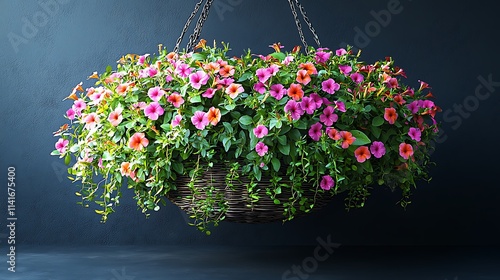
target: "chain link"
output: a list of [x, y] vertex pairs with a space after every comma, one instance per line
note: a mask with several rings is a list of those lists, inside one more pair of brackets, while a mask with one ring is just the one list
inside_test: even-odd
[[318, 36], [311, 22], [307, 16], [307, 15], [304, 8], [299, 1], [300, 0], [295, 0], [297, 6], [298, 6], [301, 13], [305, 22], [306, 22], [309, 28], [309, 29], [313, 35], [313, 37], [316, 43], [319, 48], [321, 47], [321, 44]]
[[198, 19], [195, 29], [194, 30], [192, 35], [191, 33], [189, 44], [188, 42], [187, 49], [188, 51], [193, 49], [196, 42], [198, 40], [202, 30], [204, 23], [208, 17], [213, 0], [207, 0], [207, 1], [204, 6], [201, 14], [199, 18]]
[[200, 0], [195, 6], [194, 10], [189, 17], [183, 28], [181, 33], [178, 39], [177, 40], [175, 47], [173, 51], [177, 53], [179, 50], [180, 45], [193, 19], [198, 12], [199, 9], [204, 0]]
[[293, 0], [288, 0], [294, 18], [297, 28], [300, 38], [305, 48], [306, 52], [308, 51], [308, 45], [306, 41], [303, 33], [301, 24], [293, 2]]

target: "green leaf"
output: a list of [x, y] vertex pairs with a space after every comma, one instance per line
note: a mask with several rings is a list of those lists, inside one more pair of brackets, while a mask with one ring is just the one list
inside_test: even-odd
[[107, 151], [106, 151], [103, 153], [102, 160], [107, 161], [114, 160], [114, 156], [113, 156]]
[[111, 73], [112, 71], [113, 70], [111, 65], [108, 65], [106, 68], [106, 72]]
[[176, 172], [180, 174], [183, 174], [184, 172], [184, 168], [183, 164], [178, 162], [176, 162], [172, 163], [172, 169]]
[[193, 103], [200, 103], [201, 101], [201, 97], [200, 95], [196, 95], [196, 96], [191, 97], [190, 102]]
[[53, 150], [50, 155], [59, 156], [60, 154], [61, 153], [57, 150]]
[[281, 194], [282, 190], [281, 192], [281, 187], [279, 186], [274, 190], [275, 194]]
[[285, 155], [289, 155], [290, 153], [290, 146], [288, 145], [279, 145], [278, 148], [281, 153]]
[[243, 73], [239, 79], [238, 78], [237, 82], [242, 82], [247, 80], [253, 76], [254, 74], [250, 72], [245, 72], [247, 73]]
[[224, 138], [222, 142], [223, 142], [223, 145], [226, 152], [228, 152], [230, 148], [232, 143], [230, 138]]
[[282, 61], [286, 58], [286, 54], [281, 52], [276, 52], [269, 55], [281, 61]]
[[372, 126], [373, 126], [377, 127], [382, 125], [384, 123], [384, 119], [380, 116], [375, 116], [377, 117], [373, 118], [372, 122]]
[[228, 104], [224, 107], [227, 111], [231, 111], [235, 109], [236, 107], [236, 105], [234, 104]]
[[246, 115], [241, 117], [240, 118], [239, 120], [240, 124], [244, 125], [248, 125], [252, 124], [253, 121], [251, 117]]
[[304, 130], [307, 129], [307, 121], [303, 120], [299, 120], [295, 125], [296, 128]]
[[352, 145], [358, 146], [365, 145], [371, 143], [371, 140], [362, 132], [358, 130], [354, 130], [350, 131], [352, 134], [356, 139], [356, 140]]
[[69, 165], [71, 161], [71, 156], [72, 155], [68, 154], [65, 156], [64, 163], [67, 165]]
[[377, 139], [380, 138], [381, 132], [382, 131], [380, 127], [378, 127], [372, 126], [371, 129], [373, 134]]
[[278, 138], [278, 142], [282, 145], [286, 145], [287, 143], [287, 139], [285, 135], [280, 136], [276, 137]]
[[273, 168], [277, 173], [280, 170], [281, 164], [280, 160], [276, 158], [273, 158], [271, 161]]
[[233, 129], [230, 123], [226, 122], [223, 122], [223, 126], [224, 126], [226, 131], [228, 134], [232, 134], [233, 133]]
[[273, 200], [274, 204], [279, 205], [281, 203], [279, 199], [275, 199]]
[[193, 53], [191, 57], [194, 60], [192, 61], [196, 61], [205, 60], [206, 59], [206, 55], [205, 54], [197, 53]]

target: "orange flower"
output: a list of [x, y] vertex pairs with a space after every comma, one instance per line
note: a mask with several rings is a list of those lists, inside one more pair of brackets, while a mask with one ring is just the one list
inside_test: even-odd
[[[229, 87], [227, 87], [225, 91], [230, 97], [234, 99], [235, 98], [241, 93], [245, 90], [244, 89], [241, 84], [232, 83]], [[222, 72], [222, 69], [221, 70]]]
[[345, 149], [346, 149], [355, 142], [356, 138], [352, 136], [352, 133], [347, 131], [342, 131], [341, 130], [340, 135], [342, 139], [342, 148]]
[[309, 74], [307, 70], [299, 70], [297, 73], [296, 81], [299, 83], [306, 85], [311, 81], [311, 76], [310, 78]]
[[235, 70], [233, 66], [227, 64], [223, 66], [220, 68], [219, 73], [222, 77], [228, 77], [234, 75]]
[[407, 159], [413, 155], [413, 148], [410, 144], [402, 143], [399, 146], [399, 153], [402, 158]]
[[317, 74], [317, 70], [314, 65], [314, 64], [309, 62], [307, 63], [301, 63], [299, 66], [301, 69], [306, 70], [309, 75], [313, 74]]
[[356, 158], [358, 162], [362, 163], [364, 162], [371, 157], [370, 151], [369, 151], [368, 147], [364, 146], [359, 146], [354, 152]]
[[211, 107], [208, 112], [207, 114], [208, 114], [207, 116], [210, 123], [215, 126], [219, 122], [221, 118], [221, 114], [220, 109], [213, 107]]
[[290, 87], [287, 92], [288, 96], [289, 96], [296, 101], [299, 101], [304, 95], [304, 93], [300, 84], [296, 84], [292, 83], [290, 86]]
[[120, 164], [122, 165], [121, 166], [120, 171], [123, 177], [124, 176], [129, 176], [131, 172], [130, 165], [132, 165], [128, 162], [124, 162]]
[[136, 133], [130, 138], [128, 146], [133, 149], [138, 150], [138, 151], [147, 146], [149, 143], [148, 139], [146, 138], [145, 137], [144, 133]]
[[119, 84], [116, 88], [116, 92], [121, 95], [124, 95], [128, 89], [129, 85], [127, 84]]
[[218, 63], [214, 62], [211, 62], [203, 66], [203, 69], [209, 72], [218, 73], [220, 69], [220, 65]]
[[394, 124], [398, 117], [398, 115], [395, 109], [393, 108], [385, 108], [385, 110], [384, 119], [390, 123], [390, 124]]

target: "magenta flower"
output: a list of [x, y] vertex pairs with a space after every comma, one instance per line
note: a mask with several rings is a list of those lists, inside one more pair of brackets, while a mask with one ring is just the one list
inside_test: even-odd
[[276, 99], [279, 100], [281, 100], [286, 93], [286, 91], [285, 87], [281, 84], [275, 84], [270, 87], [270, 95]]
[[300, 103], [301, 108], [308, 114], [313, 114], [317, 108], [316, 104], [312, 98], [308, 97], [304, 97]]
[[55, 143], [55, 147], [59, 152], [60, 154], [64, 154], [66, 152], [68, 144], [69, 144], [69, 140], [68, 140], [61, 138]]
[[266, 89], [265, 84], [261, 82], [257, 83], [256, 83], [253, 88], [255, 91], [261, 94], [265, 93]]
[[191, 116], [191, 121], [196, 128], [200, 130], [203, 130], [210, 122], [209, 123], [208, 115], [204, 112], [200, 111], [196, 111], [192, 117]]
[[133, 104], [132, 103], [132, 108], [135, 109], [141, 109], [141, 110], [145, 108], [146, 106], [147, 108], [147, 104], [144, 102], [138, 102]]
[[266, 145], [262, 142], [258, 142], [255, 147], [255, 149], [258, 155], [262, 157], [263, 156], [268, 152], [268, 146]]
[[98, 163], [98, 167], [100, 168], [104, 168], [103, 163], [103, 159], [101, 158], [99, 158]]
[[262, 125], [258, 125], [257, 127], [253, 129], [253, 131], [254, 135], [258, 138], [262, 138], [266, 136], [268, 134], [268, 130], [266, 126]]
[[287, 66], [294, 60], [294, 57], [292, 56], [288, 56], [283, 60], [283, 64]]
[[269, 72], [272, 76], [275, 76], [279, 70], [279, 66], [275, 64], [273, 64], [268, 68], [267, 68]]
[[184, 78], [188, 77], [191, 73], [192, 69], [190, 68], [188, 64], [182, 63], [181, 63], [176, 67], [175, 72], [178, 76]]
[[334, 103], [336, 107], [336, 109], [340, 111], [341, 112], [346, 112], [346, 108], [345, 105], [342, 101], [335, 101]]
[[195, 73], [190, 74], [189, 77], [191, 86], [196, 89], [200, 89], [202, 85], [208, 84], [207, 83], [209, 79], [209, 75], [205, 73], [206, 72], [200, 70]]
[[420, 108], [419, 103], [421, 103], [417, 100], [414, 101], [407, 105], [407, 108], [414, 114], [416, 114], [419, 110]]
[[320, 183], [320, 187], [324, 190], [328, 191], [329, 190], [333, 187], [334, 187], [335, 183], [334, 179], [329, 175], [324, 175], [326, 176], [323, 176], [321, 181]]
[[289, 100], [285, 106], [284, 109], [285, 113], [289, 113], [292, 119], [294, 120], [298, 120], [304, 113], [304, 112], [299, 103], [293, 100]]
[[161, 97], [165, 95], [165, 91], [163, 90], [158, 86], [151, 88], [148, 91], [148, 95], [153, 101], [158, 102], [161, 98]]
[[337, 56], [341, 56], [347, 54], [347, 51], [343, 48], [338, 49], [336, 50], [336, 54]]
[[138, 65], [143, 65], [145, 61], [145, 59], [151, 54], [147, 54], [139, 56], [139, 58], [137, 64]]
[[318, 64], [320, 64], [324, 63], [328, 61], [331, 55], [331, 53], [329, 52], [325, 52], [321, 50], [321, 51], [316, 52], [315, 59]]
[[321, 137], [322, 133], [322, 124], [318, 122], [312, 125], [308, 132], [309, 136], [315, 141], [319, 141]]
[[168, 96], [167, 101], [171, 103], [174, 107], [179, 108], [184, 102], [184, 100], [180, 94], [176, 92], [175, 92]]
[[357, 84], [358, 84], [364, 81], [364, 76], [362, 74], [358, 73], [354, 73], [350, 75], [351, 79]]
[[159, 103], [155, 102], [153, 102], [144, 108], [144, 112], [145, 116], [152, 120], [156, 120], [160, 117], [159, 116], [163, 115], [164, 111], [164, 110]]
[[171, 126], [174, 127], [179, 126], [182, 120], [182, 116], [181, 115], [177, 115], [172, 119]]
[[340, 72], [345, 75], [347, 75], [351, 73], [352, 69], [352, 67], [348, 65], [340, 65], [339, 68]]
[[323, 110], [323, 114], [321, 115], [320, 116], [320, 121], [324, 123], [327, 126], [332, 126], [333, 124], [333, 123], [337, 122], [338, 118], [338, 115], [334, 113], [334, 108], [330, 106], [328, 106]]
[[421, 141], [421, 133], [420, 129], [412, 127], [409, 130], [408, 134], [411, 138], [413, 140], [417, 141]]
[[68, 119], [73, 120], [75, 118], [75, 114], [76, 114], [74, 110], [71, 108], [66, 111], [66, 116], [67, 114]]
[[384, 154], [385, 156], [386, 151], [385, 147], [383, 143], [379, 141], [375, 141], [371, 144], [370, 148], [370, 152], [374, 155], [375, 158], [381, 158]]
[[207, 98], [211, 98], [216, 94], [214, 93], [218, 90], [213, 88], [208, 88], [202, 95], [203, 97]]
[[82, 99], [77, 99], [79, 100], [75, 100], [73, 105], [72, 108], [78, 116], [86, 107], [86, 104], [84, 100]]
[[261, 68], [256, 70], [256, 75], [259, 80], [261, 83], [265, 83], [272, 75], [272, 73], [266, 68]]
[[316, 93], [311, 93], [313, 94], [309, 94], [311, 95], [309, 96], [316, 105], [316, 107], [317, 109], [321, 107], [323, 104], [323, 99], [320, 95]]
[[156, 68], [152, 67], [147, 67], [149, 68], [146, 68], [148, 76], [151, 77], [153, 77], [157, 75], [158, 71]]
[[326, 80], [322, 82], [322, 90], [330, 94], [333, 94], [340, 89], [340, 84], [336, 83], [333, 79], [329, 78], [331, 79]]

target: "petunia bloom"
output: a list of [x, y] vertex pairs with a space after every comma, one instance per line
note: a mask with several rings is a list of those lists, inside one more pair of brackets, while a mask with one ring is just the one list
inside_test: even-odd
[[73, 120], [75, 117], [76, 112], [71, 108], [66, 111], [66, 115], [68, 119]]
[[281, 84], [275, 84], [270, 87], [270, 95], [276, 99], [279, 100], [281, 100], [286, 92], [286, 91], [285, 87]]
[[213, 126], [217, 125], [221, 118], [221, 113], [220, 109], [213, 107], [211, 107], [208, 112], [207, 115], [208, 120]]
[[320, 187], [324, 190], [329, 190], [333, 187], [335, 186], [335, 182], [333, 178], [329, 175], [324, 175], [326, 176], [322, 176], [322, 179], [320, 183]]
[[157, 120], [159, 117], [160, 116], [164, 114], [164, 110], [159, 103], [155, 102], [152, 102], [144, 108], [144, 113], [149, 119], [153, 120]]
[[255, 149], [258, 155], [262, 157], [263, 156], [268, 152], [268, 146], [266, 145], [262, 142], [258, 142], [255, 147]]
[[306, 85], [311, 81], [311, 78], [307, 71], [308, 70], [299, 70], [296, 75], [296, 81], [301, 84]]
[[256, 75], [260, 82], [263, 83], [267, 82], [267, 81], [272, 75], [272, 73], [266, 68], [261, 68], [256, 70]]
[[196, 128], [200, 130], [202, 130], [210, 123], [208, 117], [208, 115], [204, 112], [200, 111], [196, 111], [192, 117], [191, 116], [191, 121]]
[[336, 50], [336, 54], [337, 56], [341, 56], [347, 54], [347, 51], [343, 48], [338, 49]]
[[385, 156], [386, 151], [385, 147], [383, 143], [379, 141], [375, 141], [371, 144], [370, 148], [370, 152], [374, 155], [375, 158], [381, 158], [384, 154]]
[[338, 130], [335, 130], [337, 129], [331, 127], [327, 127], [326, 132], [329, 138], [333, 139], [334, 140], [340, 140], [342, 137]]
[[358, 73], [354, 73], [350, 75], [350, 78], [357, 84], [358, 84], [364, 81], [364, 76], [362, 74]]
[[122, 176], [129, 176], [131, 173], [131, 166], [130, 162], [122, 162], [120, 168], [120, 172]]
[[352, 67], [348, 65], [339, 65], [339, 69], [342, 74], [347, 75], [351, 73], [352, 69]]
[[304, 96], [304, 93], [300, 84], [296, 84], [292, 83], [289, 88], [287, 92], [288, 96], [290, 96], [293, 100], [298, 101]]
[[61, 138], [55, 143], [55, 147], [59, 152], [60, 154], [64, 154], [66, 152], [68, 144], [69, 144], [69, 140], [68, 140]]
[[301, 108], [308, 114], [313, 114], [317, 108], [316, 104], [312, 98], [308, 97], [304, 97], [300, 103]]
[[253, 87], [254, 90], [259, 93], [262, 94], [266, 92], [266, 87], [264, 83], [258, 82], [260, 83], [256, 83]]
[[117, 126], [122, 122], [123, 118], [122, 113], [121, 115], [122, 110], [121, 108], [117, 108], [109, 114], [108, 119], [108, 120], [113, 126]]
[[337, 110], [339, 110], [341, 112], [346, 112], [346, 108], [344, 102], [340, 101], [335, 101], [334, 103]]
[[200, 89], [202, 85], [208, 84], [207, 83], [209, 79], [209, 75], [205, 73], [206, 72], [199, 70], [201, 71], [198, 71], [189, 75], [190, 83], [192, 87], [196, 89]]
[[148, 95], [154, 102], [158, 102], [161, 98], [161, 97], [165, 95], [165, 91], [163, 90], [158, 86], [151, 88], [148, 91]]
[[411, 127], [409, 130], [408, 134], [411, 138], [413, 140], [417, 141], [421, 141], [421, 130], [417, 128]]
[[262, 138], [266, 136], [268, 134], [268, 130], [266, 126], [262, 125], [258, 125], [257, 127], [253, 129], [253, 131], [254, 135], [258, 138]]
[[176, 92], [175, 92], [168, 96], [167, 101], [171, 103], [174, 107], [179, 108], [184, 102], [184, 100], [180, 94]]
[[352, 136], [352, 133], [347, 131], [341, 131], [340, 134], [342, 141], [342, 148], [345, 149], [346, 149], [355, 142], [356, 138]]
[[179, 76], [179, 77], [184, 78], [188, 77], [191, 73], [192, 69], [190, 68], [188, 64], [183, 63], [179, 63], [176, 67], [174, 72]]
[[236, 98], [240, 93], [244, 92], [244, 89], [242, 85], [240, 84], [233, 83], [227, 87], [225, 91], [232, 99]]
[[331, 53], [329, 52], [321, 51], [317, 51], [315, 55], [315, 59], [318, 64], [322, 64], [326, 62], [330, 59]]
[[330, 94], [333, 94], [340, 89], [340, 84], [336, 83], [333, 79], [329, 78], [331, 79], [326, 80], [322, 82], [322, 90]]
[[323, 114], [321, 115], [320, 116], [320, 121], [324, 123], [327, 126], [332, 126], [333, 124], [333, 123], [337, 122], [338, 118], [338, 115], [334, 113], [334, 108], [330, 106], [328, 106], [323, 110]]
[[213, 88], [209, 88], [202, 94], [202, 96], [207, 98], [211, 98], [216, 94], [214, 93], [218, 90]]
[[354, 152], [356, 159], [358, 162], [362, 163], [364, 162], [371, 157], [370, 151], [369, 151], [368, 147], [364, 146], [359, 146]]
[[171, 126], [174, 127], [179, 126], [182, 120], [182, 116], [181, 115], [177, 115], [172, 119], [171, 124]]
[[315, 74], [313, 75], [317, 74], [317, 70], [314, 65], [314, 64], [309, 62], [307, 63], [302, 63], [299, 65], [299, 69], [300, 68], [307, 71], [308, 74], [310, 75]]
[[385, 108], [384, 119], [391, 124], [394, 124], [398, 117], [398, 115], [395, 108]]
[[312, 125], [308, 132], [309, 136], [315, 141], [319, 141], [321, 137], [322, 133], [322, 124], [318, 122]]
[[78, 116], [86, 107], [87, 107], [85, 101], [82, 99], [78, 99], [76, 100], [75, 100], [73, 105], [72, 108]]
[[285, 106], [284, 109], [285, 113], [289, 113], [292, 119], [294, 120], [298, 120], [304, 113], [304, 112], [299, 103], [293, 100], [289, 100]]
[[407, 159], [413, 155], [413, 147], [409, 144], [405, 143], [401, 143], [399, 146], [399, 153], [402, 158]]
[[86, 129], [91, 130], [97, 127], [97, 123], [98, 124], [100, 120], [99, 116], [95, 113], [90, 113], [84, 117], [85, 127]]
[[139, 151], [143, 149], [144, 147], [148, 146], [149, 142], [144, 133], [142, 133], [136, 132], [129, 140], [128, 147]]

